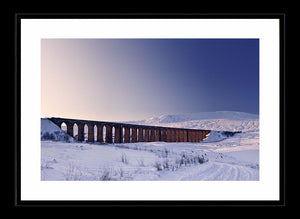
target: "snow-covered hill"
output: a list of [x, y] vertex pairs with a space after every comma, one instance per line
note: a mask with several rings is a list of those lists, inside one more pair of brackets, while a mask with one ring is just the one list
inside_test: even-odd
[[150, 123], [154, 122], [165, 123], [171, 123], [189, 121], [193, 120], [212, 119], [220, 119], [237, 120], [241, 120], [258, 119], [258, 115], [241, 112], [231, 111], [217, 111], [215, 112], [204, 112], [194, 113], [182, 114], [166, 115], [162, 115], [158, 117], [152, 117], [146, 120], [145, 121], [145, 122]]
[[252, 132], [259, 131], [259, 116], [255, 114], [251, 114], [242, 112], [228, 111], [219, 111], [215, 112], [206, 112], [185, 114], [163, 115], [156, 117], [152, 117], [148, 119], [136, 121], [131, 121], [127, 123], [154, 125], [170, 127], [190, 128], [199, 129], [213, 130], [218, 131], [233, 131]]
[[41, 140], [47, 140], [64, 141], [71, 142], [75, 141], [75, 139], [67, 134], [51, 121], [45, 118], [41, 118]]

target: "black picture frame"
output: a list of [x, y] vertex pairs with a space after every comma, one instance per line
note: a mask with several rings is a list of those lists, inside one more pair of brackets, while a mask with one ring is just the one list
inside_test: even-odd
[[[285, 158], [286, 154], [285, 123], [285, 96], [286, 92], [285, 77], [286, 63], [285, 59], [286, 55], [286, 14], [284, 13], [18, 13], [14, 14], [14, 102], [14, 140], [14, 198], [14, 206], [67, 206], [110, 206], [121, 207], [128, 206], [166, 206], [170, 207], [187, 206], [193, 207], [202, 206], [286, 206], [286, 181]], [[21, 58], [20, 48], [21, 44], [20, 35], [22, 19], [99, 19], [103, 18], [107, 19], [116, 18], [128, 19], [126, 18], [141, 19], [179, 19], [246, 19], [280, 19], [280, 106], [278, 106], [280, 110], [280, 200], [276, 201], [263, 200], [234, 201], [227, 200], [216, 200], [210, 201], [196, 200], [159, 200], [149, 201], [151, 200], [125, 201], [118, 200], [112, 201], [94, 201], [90, 200], [84, 201], [80, 200], [76, 201], [65, 200], [47, 201], [27, 201], [21, 200], [20, 192], [21, 190], [21, 149], [20, 135], [21, 131], [20, 117], [21, 99], [21, 74], [20, 70]]]

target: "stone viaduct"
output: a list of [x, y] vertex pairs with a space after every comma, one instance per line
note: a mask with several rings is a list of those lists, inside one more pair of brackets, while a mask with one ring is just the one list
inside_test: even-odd
[[[104, 142], [109, 143], [123, 143], [146, 142], [162, 141], [165, 142], [199, 142], [206, 138], [206, 137], [210, 132], [210, 130], [187, 129], [181, 128], [177, 128], [154, 126], [141, 125], [131, 124], [112, 122], [96, 121], [51, 117], [53, 118], [47, 118], [61, 128], [63, 123], [67, 126], [67, 132], [70, 136], [74, 137], [74, 129], [75, 123], [77, 126], [78, 134], [75, 138], [79, 141], [97, 142], [102, 143]], [[87, 138], [85, 138], [84, 133], [84, 127], [87, 126]], [[105, 128], [105, 136], [104, 133], [104, 126]]]

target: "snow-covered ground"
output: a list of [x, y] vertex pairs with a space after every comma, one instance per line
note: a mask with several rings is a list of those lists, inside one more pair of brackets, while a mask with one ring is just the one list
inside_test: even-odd
[[[117, 144], [104, 144], [77, 142], [68, 137], [67, 142], [61, 141], [66, 137], [61, 137], [57, 139], [50, 134], [55, 132], [55, 136], [65, 136], [63, 131], [47, 119], [42, 119], [41, 136], [47, 136], [41, 142], [41, 180], [133, 180], [137, 181], [160, 180], [164, 181], [173, 180], [259, 180], [259, 119], [257, 115], [238, 112], [226, 112], [217, 112], [177, 115], [165, 115], [140, 121], [133, 121], [129, 123], [156, 125], [170, 127], [196, 128], [213, 130], [205, 141], [198, 143], [173, 143], [157, 142]], [[230, 137], [223, 135], [221, 131], [243, 131]]]

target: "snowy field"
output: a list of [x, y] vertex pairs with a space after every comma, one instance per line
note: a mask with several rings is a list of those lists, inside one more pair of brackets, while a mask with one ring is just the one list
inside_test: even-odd
[[[259, 180], [259, 122], [258, 115], [236, 112], [214, 112], [212, 113], [203, 113], [180, 115], [165, 115], [140, 121], [131, 121], [130, 123], [164, 126], [169, 127], [196, 128], [213, 130], [207, 139], [199, 143], [174, 143], [156, 142], [113, 144], [106, 144], [79, 142], [69, 139], [69, 143], [64, 141], [66, 138], [64, 132], [47, 119], [42, 119], [41, 135], [54, 133], [57, 138], [54, 140], [41, 140], [41, 180], [79, 180], [86, 181], [111, 180], [118, 181], [123, 180], [146, 181], [170, 181], [168, 180], [177, 181], [183, 180], [190, 181], [211, 180], [215, 181], [230, 180], [254, 181]], [[230, 137], [224, 136], [221, 131], [243, 131]]]

